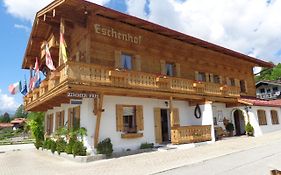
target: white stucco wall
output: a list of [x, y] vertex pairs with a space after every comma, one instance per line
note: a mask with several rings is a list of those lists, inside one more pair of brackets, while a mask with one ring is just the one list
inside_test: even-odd
[[[112, 142], [114, 151], [124, 151], [128, 149], [135, 150], [133, 149], [138, 149], [141, 144], [146, 142], [151, 143], [155, 143], [154, 118], [154, 108], [158, 107], [159, 108], [167, 109], [170, 107], [166, 105], [165, 100], [146, 98], [123, 97], [119, 96], [104, 96], [104, 100], [103, 105], [104, 112], [102, 113], [99, 138], [99, 141], [109, 137]], [[116, 131], [116, 104], [133, 105], [142, 105], [143, 107], [144, 126], [143, 137], [134, 139], [121, 139], [121, 132]], [[179, 117], [181, 126], [195, 125], [212, 125], [213, 129], [213, 117], [212, 104], [199, 105], [202, 112], [202, 116], [199, 120], [194, 117], [194, 112], [195, 106], [189, 106], [188, 101], [173, 101], [173, 107], [179, 109]], [[81, 106], [80, 122], [80, 126], [87, 128], [87, 135], [84, 139], [85, 146], [87, 146], [88, 150], [93, 149], [93, 142], [94, 134], [95, 130], [96, 118], [93, 113], [93, 99], [83, 99]], [[54, 127], [55, 125], [55, 113], [62, 110], [65, 110], [65, 123], [67, 122], [68, 114], [68, 108], [78, 106], [76, 105], [64, 104], [60, 107], [57, 107], [53, 109], [48, 111], [46, 114], [54, 113]], [[214, 132], [212, 128], [212, 139], [214, 142]]]
[[[281, 130], [281, 124], [276, 125], [272, 125], [270, 110], [276, 110], [278, 114], [279, 120], [279, 124], [281, 121], [281, 108], [275, 107], [254, 106], [251, 106], [251, 109], [249, 109], [248, 113], [251, 125], [254, 127], [255, 132], [255, 136], [260, 136], [266, 133], [275, 131], [280, 130]], [[218, 111], [222, 111], [224, 117], [234, 124], [235, 127], [234, 117], [233, 112], [237, 109], [241, 110], [244, 116], [245, 124], [246, 125], [248, 121], [248, 118], [245, 110], [245, 106], [241, 106], [232, 108], [226, 108], [225, 104], [221, 103], [214, 103], [213, 106], [213, 112], [214, 116], [218, 116]], [[264, 110], [266, 111], [267, 125], [262, 125], [260, 126], [258, 121], [257, 110], [259, 110], [260, 109]], [[222, 127], [224, 130], [225, 128], [222, 121], [218, 122], [218, 126]], [[234, 134], [236, 133], [234, 130]]]

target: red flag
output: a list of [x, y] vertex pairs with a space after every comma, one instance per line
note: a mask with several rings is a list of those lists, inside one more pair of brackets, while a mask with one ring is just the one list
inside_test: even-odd
[[56, 70], [56, 68], [54, 66], [51, 56], [48, 46], [48, 44], [46, 44], [46, 51], [45, 49], [46, 53], [46, 66], [51, 70]]

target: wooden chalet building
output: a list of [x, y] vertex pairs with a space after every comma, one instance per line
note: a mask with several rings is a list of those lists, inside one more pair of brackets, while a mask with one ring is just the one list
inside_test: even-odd
[[[158, 144], [169, 143], [176, 144], [209, 141], [215, 141], [214, 130], [215, 125], [220, 125], [225, 118], [234, 123], [234, 111], [239, 109], [241, 115], [245, 115], [245, 105], [254, 105], [242, 99], [241, 96], [256, 97], [256, 91], [253, 70], [254, 66], [267, 67], [272, 67], [272, 64], [175, 31], [83, 0], [56, 0], [37, 13], [22, 64], [22, 69], [31, 69], [34, 65], [36, 57], [40, 58], [40, 70], [47, 75], [38, 88], [30, 92], [24, 99], [24, 103], [26, 111], [46, 111], [45, 125], [47, 134], [52, 134], [58, 127], [85, 127], [88, 133], [84, 141], [89, 150], [93, 150], [98, 142], [109, 137], [113, 144], [114, 151], [119, 151], [139, 148], [140, 144], [145, 142]], [[45, 67], [45, 46], [47, 41], [57, 71], [51, 71]], [[59, 42], [60, 32], [64, 34], [67, 46], [68, 61], [64, 62], [61, 55]], [[280, 116], [280, 107], [276, 109]], [[245, 117], [244, 124], [249, 118]]]

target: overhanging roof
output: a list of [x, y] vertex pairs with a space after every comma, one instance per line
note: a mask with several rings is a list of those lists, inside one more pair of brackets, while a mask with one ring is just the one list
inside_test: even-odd
[[271, 63], [231, 50], [208, 42], [176, 31], [159, 25], [154, 23], [149, 22], [142, 19], [125, 14], [102, 6], [87, 1], [81, 0], [56, 0], [38, 12], [35, 19], [24, 58], [22, 68], [28, 68], [34, 62], [36, 54], [36, 49], [39, 49], [38, 54], [40, 51], [40, 43], [47, 39], [46, 33], [48, 32], [47, 24], [37, 19], [50, 12], [54, 9], [58, 12], [65, 13], [70, 19], [76, 16], [83, 16], [86, 9], [88, 13], [93, 13], [96, 15], [101, 16], [115, 20], [145, 30], [155, 33], [187, 43], [198, 46], [218, 52], [235, 57], [248, 62], [252, 63], [256, 66], [265, 67], [271, 67], [275, 66]]

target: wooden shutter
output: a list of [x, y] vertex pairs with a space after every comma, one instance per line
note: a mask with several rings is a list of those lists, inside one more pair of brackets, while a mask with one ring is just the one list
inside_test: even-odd
[[238, 79], [234, 79], [235, 81], [235, 86], [240, 87], [240, 80]]
[[69, 108], [68, 111], [68, 129], [71, 129], [73, 126], [73, 111], [72, 113], [73, 109], [74, 108]]
[[259, 125], [267, 125], [266, 114], [264, 110], [259, 110], [257, 111], [258, 115]]
[[136, 55], [135, 60], [135, 70], [137, 71], [141, 71], [141, 59], [140, 55]]
[[80, 106], [78, 106], [74, 108], [74, 110], [75, 116], [74, 114], [75, 120], [74, 119], [75, 123], [73, 123], [73, 127], [75, 124], [75, 127], [80, 128]]
[[64, 127], [64, 123], [65, 111], [63, 111], [65, 110], [61, 111], [61, 127]]
[[160, 60], [161, 72], [162, 75], [166, 75], [166, 64], [165, 60]]
[[123, 106], [121, 105], [116, 105], [116, 130], [118, 131], [122, 131], [124, 130], [123, 123]]
[[50, 114], [50, 119], [49, 117], [50, 121], [50, 132], [49, 130], [50, 133], [49, 134], [53, 133], [53, 125], [54, 115], [52, 114]]
[[181, 77], [180, 64], [178, 63], [175, 64], [176, 70], [176, 75], [177, 77]]
[[179, 113], [179, 112], [178, 108], [173, 108], [173, 118], [172, 122], [173, 120], [172, 126], [180, 126]]
[[121, 57], [121, 51], [115, 51], [115, 56], [114, 54], [115, 58], [115, 68], [122, 68]]
[[55, 121], [55, 129], [56, 131], [59, 127], [60, 119], [60, 112], [56, 112]]
[[199, 80], [199, 72], [197, 71], [195, 71], [195, 80]]
[[272, 124], [279, 124], [278, 114], [277, 111], [273, 110], [271, 110], [271, 116]]
[[206, 82], [211, 82], [210, 75], [209, 73], [205, 73], [206, 78]]
[[155, 139], [156, 143], [157, 143], [161, 144], [162, 142], [162, 135], [161, 120], [161, 109], [159, 108], [154, 108], [154, 118], [155, 134]]
[[219, 76], [220, 82], [220, 84], [225, 84], [223, 78], [223, 76]]
[[226, 77], [226, 84], [229, 86], [231, 86], [231, 82], [229, 77]]
[[143, 115], [143, 106], [141, 105], [137, 105], [136, 108], [136, 120], [137, 130], [140, 131], [144, 130]]
[[210, 74], [210, 82], [214, 83], [214, 74]]

